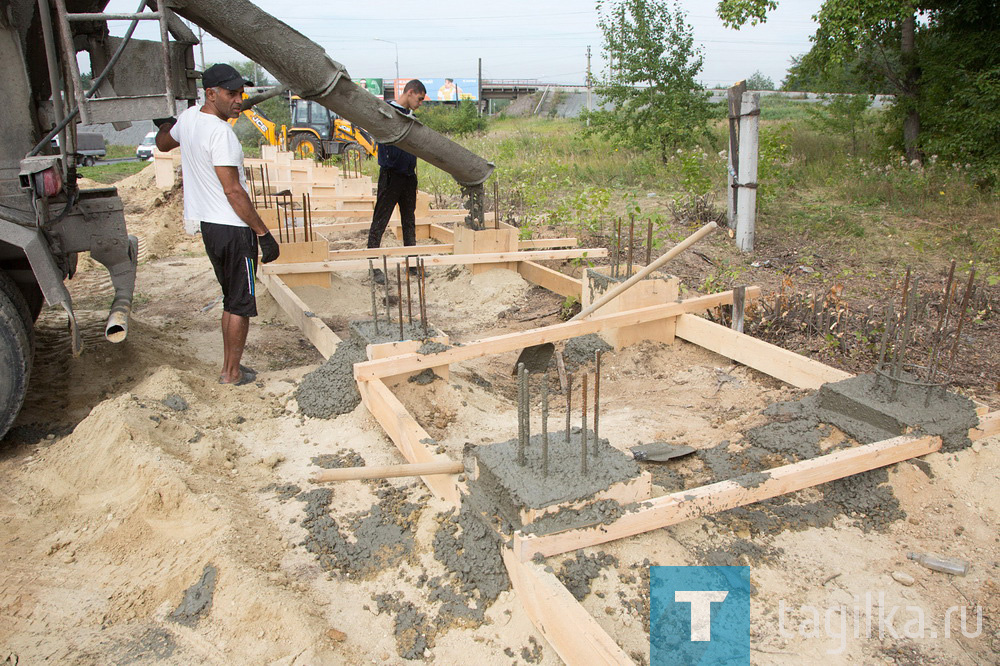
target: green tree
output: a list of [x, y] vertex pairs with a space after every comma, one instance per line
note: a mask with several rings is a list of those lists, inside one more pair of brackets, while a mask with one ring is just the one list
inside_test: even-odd
[[[796, 75], [819, 80], [829, 88], [846, 84], [850, 92], [893, 92], [897, 98], [892, 113], [898, 124], [908, 160], [921, 159], [926, 150], [950, 150], [953, 157], [971, 149], [989, 169], [1000, 163], [1000, 117], [993, 103], [1000, 95], [1000, 50], [996, 49], [997, 19], [1000, 14], [1000, 0], [825, 0], [815, 18], [819, 23], [812, 50], [798, 64]], [[766, 13], [778, 6], [775, 0], [721, 0], [716, 11], [725, 23], [733, 28], [766, 20]]]
[[838, 94], [827, 98], [828, 103], [824, 106], [819, 104], [807, 106], [806, 110], [809, 115], [808, 122], [812, 127], [822, 132], [829, 134], [849, 137], [851, 141], [851, 153], [857, 155], [859, 141], [871, 125], [871, 120], [868, 110], [872, 99], [867, 95]]
[[750, 77], [746, 79], [746, 85], [748, 90], [766, 91], [770, 91], [775, 89], [774, 81], [769, 77], [768, 77], [758, 70], [753, 73]]
[[252, 61], [234, 61], [227, 63], [233, 67], [246, 79], [252, 82], [254, 86], [269, 86], [274, 85], [274, 80], [263, 67]]
[[675, 148], [692, 145], [708, 133], [708, 124], [712, 115], [706, 92], [696, 79], [702, 68], [703, 58], [701, 51], [694, 46], [693, 32], [678, 6], [671, 7], [661, 0], [599, 0], [597, 6], [600, 15], [599, 24], [603, 34], [605, 56], [610, 65], [596, 82], [595, 91], [605, 101], [607, 108], [585, 113], [591, 131], [601, 133], [626, 145], [644, 149], [655, 148], [664, 162]]

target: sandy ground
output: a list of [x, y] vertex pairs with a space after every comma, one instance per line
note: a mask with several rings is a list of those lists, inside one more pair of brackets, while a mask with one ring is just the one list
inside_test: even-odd
[[[389, 566], [358, 574], [326, 566], [302, 545], [308, 535], [301, 491], [309, 491], [318, 456], [354, 451], [370, 465], [403, 461], [365, 407], [331, 420], [303, 417], [294, 401], [295, 386], [323, 359], [262, 293], [244, 361], [260, 371], [259, 382], [245, 387], [220, 387], [219, 290], [199, 244], [181, 234], [180, 192], [156, 193], [149, 168], [121, 185], [131, 231], [141, 236], [143, 253], [130, 338], [118, 347], [102, 341], [101, 330], [111, 284], [92, 264], [81, 260], [81, 273], [71, 284], [87, 348], [81, 358], [70, 357], [63, 314], [46, 310], [39, 323], [36, 368], [26, 408], [0, 449], [0, 533], [4, 563], [0, 573], [0, 658], [12, 663], [347, 664], [403, 662], [397, 611], [380, 610], [379, 594], [395, 594], [432, 618], [441, 609], [433, 581], [448, 574], [433, 555], [433, 541], [447, 508], [413, 480], [334, 485], [330, 514], [339, 520], [371, 509], [386, 486], [422, 509], [412, 514], [413, 548]], [[636, 661], [648, 661], [648, 590], [643, 575], [649, 565], [746, 564], [759, 593], [753, 598], [753, 663], [996, 663], [1000, 652], [1000, 543], [998, 538], [1000, 453], [996, 436], [955, 454], [927, 456], [923, 468], [907, 462], [891, 467], [889, 482], [907, 517], [865, 532], [865, 516], [839, 515], [827, 526], [760, 530], [734, 516], [700, 519], [582, 552], [590, 559], [603, 555], [582, 604]], [[604, 357], [601, 433], [620, 450], [641, 442], [672, 441], [705, 449], [763, 423], [762, 407], [803, 393], [695, 346], [645, 343]], [[513, 353], [456, 365], [448, 382], [400, 383], [395, 393], [443, 449], [457, 459], [465, 445], [509, 439], [515, 435]], [[560, 299], [500, 270], [473, 277], [459, 268], [432, 273], [429, 286], [430, 321], [460, 341], [554, 322]], [[508, 590], [485, 611], [485, 622], [435, 627], [420, 659], [445, 664], [560, 663]], [[900, 606], [894, 628], [900, 633], [919, 607], [925, 614], [924, 637], [865, 636], [819, 637], [809, 623], [811, 605], [837, 629], [869, 593], [885, 607]], [[367, 311], [370, 296], [361, 274], [338, 277], [332, 290], [300, 288], [299, 295], [338, 332]], [[968, 558], [973, 567], [966, 578], [935, 573], [906, 560], [908, 550]], [[951, 606], [981, 606], [983, 629], [943, 636], [944, 617]], [[691, 461], [653, 470], [655, 480], [669, 487], [675, 471], [696, 480], [702, 471]], [[569, 555], [547, 561], [560, 576], [574, 569]], [[823, 498], [818, 490], [797, 493], [797, 502]], [[553, 430], [563, 416], [553, 401]]]

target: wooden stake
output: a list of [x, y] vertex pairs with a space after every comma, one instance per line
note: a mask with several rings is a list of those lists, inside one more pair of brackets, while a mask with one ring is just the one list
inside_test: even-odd
[[463, 463], [457, 462], [437, 462], [344, 468], [326, 470], [319, 473], [309, 480], [314, 483], [321, 483], [351, 480], [393, 478], [411, 476], [422, 476], [444, 474], [460, 474], [465, 471]]

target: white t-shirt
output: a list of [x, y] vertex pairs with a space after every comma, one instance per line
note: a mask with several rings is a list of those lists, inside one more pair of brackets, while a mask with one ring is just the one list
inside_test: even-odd
[[201, 112], [200, 107], [191, 107], [183, 112], [170, 130], [170, 136], [180, 143], [184, 198], [184, 216], [186, 221], [205, 222], [246, 227], [246, 223], [242, 221], [229, 203], [214, 167], [219, 166], [233, 166], [237, 168], [241, 185], [248, 190], [244, 172], [242, 148], [231, 126], [213, 114]]

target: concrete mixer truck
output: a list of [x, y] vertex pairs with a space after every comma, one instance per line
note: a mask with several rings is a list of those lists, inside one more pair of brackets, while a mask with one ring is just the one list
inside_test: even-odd
[[[0, 0], [0, 88], [6, 103], [0, 118], [0, 436], [7, 432], [21, 407], [30, 378], [34, 347], [33, 324], [44, 304], [63, 308], [68, 319], [73, 353], [79, 355], [82, 345], [66, 280], [74, 278], [79, 253], [86, 252], [108, 269], [114, 290], [104, 334], [113, 344], [126, 340], [136, 275], [137, 241], [127, 232], [121, 199], [114, 187], [81, 189], [76, 182], [77, 124], [113, 123], [120, 130], [132, 122], [176, 115], [178, 104], [195, 104], [198, 77], [192, 50], [198, 40], [183, 17], [268, 70], [280, 83], [275, 92], [290, 90], [304, 100], [314, 101], [368, 131], [380, 143], [395, 144], [451, 174], [466, 192], [470, 226], [482, 226], [482, 184], [490, 175], [493, 165], [394, 109], [352, 82], [346, 69], [310, 39], [245, 0], [140, 0], [134, 13], [106, 12], [107, 0]], [[132, 35], [141, 21], [156, 22], [160, 40], [141, 40]], [[84, 85], [77, 59], [82, 52], [89, 56], [93, 78]], [[110, 22], [121, 22], [126, 27], [121, 37], [111, 36]]]

